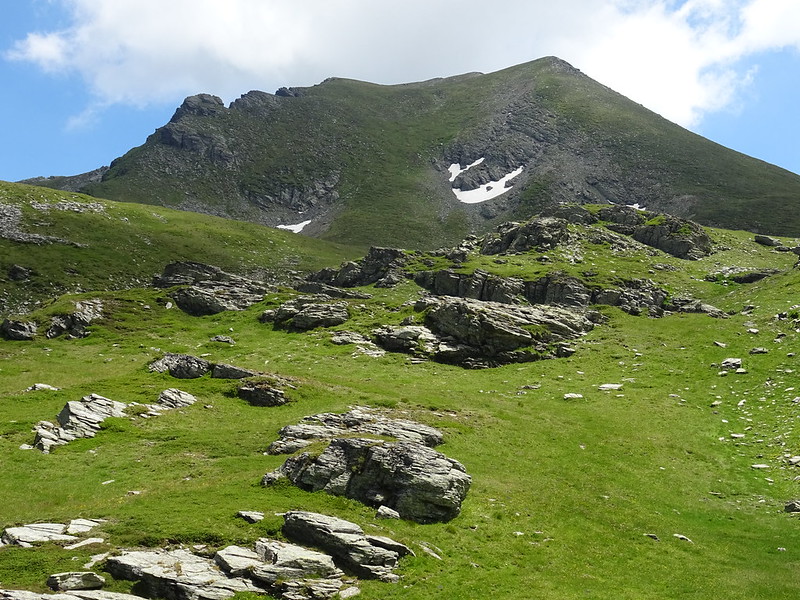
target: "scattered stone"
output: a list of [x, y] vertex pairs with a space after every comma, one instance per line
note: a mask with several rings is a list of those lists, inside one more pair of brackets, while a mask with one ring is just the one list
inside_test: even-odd
[[308, 491], [324, 490], [328, 493], [355, 499], [372, 506], [385, 505], [395, 510], [404, 518], [424, 523], [451, 520], [459, 514], [462, 502], [471, 484], [471, 478], [460, 463], [422, 444], [411, 442], [388, 442], [381, 440], [358, 438], [335, 438], [318, 457], [305, 452], [291, 457], [278, 469], [264, 476], [262, 484], [269, 485], [283, 478]]
[[352, 586], [339, 591], [339, 599], [346, 599], [355, 597], [360, 595], [361, 591], [358, 587]]
[[385, 519], [400, 519], [400, 514], [396, 511], [386, 506], [382, 505], [377, 509], [376, 518]]
[[769, 353], [769, 349], [762, 347], [755, 347], [755, 348], [750, 349], [749, 354], [753, 355], [760, 354], [765, 354]]
[[680, 540], [685, 541], [689, 543], [693, 543], [693, 541], [684, 535], [676, 533], [672, 535]]
[[726, 348], [727, 346], [727, 344], [722, 342], [716, 341], [714, 341], [714, 345], [721, 348]]
[[737, 433], [731, 433], [730, 436], [733, 439], [741, 439], [745, 438], [745, 434]]
[[442, 561], [443, 559], [440, 554], [435, 551], [428, 543], [424, 542], [417, 542], [417, 545], [427, 554], [433, 558], [437, 560]]
[[660, 539], [656, 534], [652, 533], [646, 533], [642, 535], [644, 535], [656, 541], [660, 541]]
[[769, 236], [757, 234], [754, 237], [754, 241], [759, 244], [764, 246], [771, 247], [777, 247], [783, 245], [781, 241], [776, 239]]
[[597, 387], [601, 391], [615, 391], [620, 390], [623, 388], [623, 384], [616, 384], [608, 383], [606, 384], [602, 384]]
[[192, 405], [197, 401], [196, 397], [188, 393], [175, 388], [170, 388], [162, 391], [159, 395], [157, 402], [158, 406], [167, 409], [174, 409], [181, 408]]
[[[71, 550], [91, 545], [103, 543], [105, 541], [103, 538], [95, 537], [91, 537], [69, 545], [64, 546], [64, 550]], [[85, 568], [90, 568], [89, 566]]]
[[800, 466], [800, 456], [794, 456], [790, 458], [789, 458], [787, 462], [792, 466]]
[[66, 533], [71, 534], [87, 533], [98, 526], [106, 522], [104, 519], [73, 519], [67, 526]]
[[726, 358], [721, 362], [721, 367], [726, 370], [734, 370], [742, 367], [742, 359], [738, 358]]
[[83, 572], [66, 572], [54, 574], [48, 577], [47, 582], [48, 587], [56, 591], [84, 590], [99, 589], [103, 587], [105, 583], [105, 578], [91, 571], [85, 571]]
[[37, 323], [30, 321], [22, 321], [5, 319], [0, 325], [0, 333], [5, 339], [15, 341], [30, 341], [35, 338], [38, 328]]
[[262, 521], [265, 518], [264, 513], [255, 511], [246, 511], [242, 510], [237, 513], [237, 516], [252, 524]]
[[226, 335], [217, 335], [210, 338], [210, 342], [214, 342], [225, 343], [230, 345], [234, 345], [236, 344], [235, 340], [231, 337]]
[[25, 389], [25, 392], [36, 391], [58, 391], [61, 389], [47, 384], [40, 383], [36, 383], [31, 386]]
[[577, 393], [567, 393], [565, 394], [564, 395], [564, 399], [567, 400], [582, 399], [584, 395]]
[[759, 464], [755, 464], [751, 465], [751, 468], [759, 470], [768, 469], [770, 468], [770, 465], [761, 463]]

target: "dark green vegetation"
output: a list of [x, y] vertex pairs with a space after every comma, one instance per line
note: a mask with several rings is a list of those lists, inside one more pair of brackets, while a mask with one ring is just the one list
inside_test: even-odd
[[[257, 322], [260, 313], [292, 295], [286, 289], [247, 310], [197, 318], [166, 307], [165, 293], [143, 287], [81, 295], [102, 298], [108, 310], [87, 339], [0, 343], [0, 497], [4, 498], [0, 526], [83, 517], [110, 519], [98, 532], [107, 543], [70, 552], [49, 545], [34, 549], [0, 548], [1, 587], [42, 590], [48, 574], [73, 569], [97, 552], [138, 545], [201, 544], [217, 547], [280, 534], [278, 512], [300, 508], [333, 514], [413, 546], [424, 541], [441, 549], [441, 562], [422, 552], [401, 562], [399, 585], [364, 581], [361, 598], [565, 598], [794, 599], [799, 592], [800, 521], [782, 511], [785, 501], [800, 496], [796, 475], [785, 457], [800, 454], [800, 406], [796, 399], [799, 273], [794, 255], [759, 246], [744, 232], [712, 230], [716, 253], [697, 261], [682, 261], [651, 249], [621, 250], [585, 240], [547, 252], [547, 264], [536, 251], [503, 258], [470, 256], [462, 268], [535, 279], [550, 271], [591, 275], [601, 285], [647, 276], [674, 295], [692, 295], [733, 314], [726, 320], [699, 314], [671, 314], [657, 320], [601, 306], [607, 321], [582, 338], [573, 357], [473, 371], [434, 363], [412, 364], [405, 355], [353, 356], [353, 346], [333, 346], [328, 329], [295, 334]], [[320, 411], [342, 411], [355, 404], [388, 408], [446, 431], [442, 451], [463, 463], [474, 480], [460, 516], [446, 524], [375, 521], [374, 511], [354, 502], [284, 486], [261, 488], [259, 479], [283, 460], [262, 454], [280, 427]], [[122, 402], [150, 402], [167, 387], [178, 387], [199, 397], [196, 405], [152, 419], [111, 419], [94, 439], [75, 441], [47, 455], [18, 449], [32, 440], [31, 426], [54, 416], [66, 402], [94, 392]], [[181, 380], [147, 372], [146, 365], [165, 351], [209, 354], [209, 359], [297, 378], [297, 389], [286, 392], [295, 401], [277, 408], [254, 408], [232, 395], [233, 382], [209, 379]], [[408, 280], [391, 289], [364, 288], [373, 298], [350, 301], [352, 318], [342, 327], [367, 333], [379, 324], [396, 324], [413, 313], [407, 303], [422, 291]], [[184, 216], [155, 208], [108, 204], [105, 225], [123, 213], [143, 228]], [[187, 255], [250, 271], [252, 257], [234, 243], [215, 247], [215, 255]], [[735, 284], [721, 270], [732, 266], [755, 270], [772, 267], [780, 272], [753, 284]], [[305, 249], [305, 266], [339, 259], [329, 247], [293, 237]], [[47, 247], [14, 246], [35, 270], [46, 269]], [[719, 363], [727, 357], [742, 357], [747, 373], [719, 376]], [[265, 511], [266, 521], [251, 526], [234, 516], [241, 509]], [[36, 381], [58, 386], [59, 392], [22, 392]], [[254, 249], [258, 229], [235, 224]], [[133, 237], [126, 241], [132, 256], [150, 247]], [[235, 337], [235, 346], [208, 341], [218, 333]], [[623, 383], [620, 391], [598, 391], [603, 383]], [[74, 227], [98, 215], [78, 213]], [[113, 581], [108, 589], [125, 591], [130, 584]], [[105, 272], [100, 254], [91, 272]], [[753, 347], [767, 347], [768, 354], [749, 355]], [[43, 321], [50, 306], [30, 315]], [[582, 394], [582, 399], [565, 400], [566, 393]]]
[[[349, 244], [436, 248], [452, 244], [471, 231], [482, 232], [509, 218], [526, 219], [553, 202], [590, 202], [637, 203], [651, 210], [671, 212], [709, 225], [786, 235], [800, 234], [800, 176], [730, 150], [691, 133], [605, 87], [558, 59], [546, 58], [489, 74], [471, 74], [404, 85], [385, 86], [336, 78], [308, 88], [293, 88], [279, 95], [251, 91], [227, 108], [211, 95], [189, 97], [170, 122], [111, 165], [98, 182], [86, 184], [86, 177], [35, 181], [45, 186], [77, 187], [95, 196], [205, 212], [273, 225], [313, 220], [303, 233]], [[496, 179], [523, 165], [525, 169], [510, 192], [483, 205], [463, 205], [452, 194], [447, 167], [456, 161], [465, 166], [483, 156], [486, 160], [462, 183], [470, 187]]]
[[[0, 235], [0, 315], [18, 308], [32, 306], [66, 292], [103, 289], [118, 289], [149, 284], [153, 276], [160, 273], [166, 263], [181, 260], [201, 261], [240, 272], [284, 278], [290, 270], [310, 271], [354, 256], [354, 250], [258, 225], [158, 207], [98, 200], [79, 194], [67, 194], [43, 188], [0, 182], [0, 204], [21, 210], [21, 221], [16, 225], [9, 219], [1, 226], [24, 233], [55, 237], [69, 243], [17, 243]], [[7, 275], [12, 264], [26, 267], [34, 271], [26, 281], [14, 282]]]

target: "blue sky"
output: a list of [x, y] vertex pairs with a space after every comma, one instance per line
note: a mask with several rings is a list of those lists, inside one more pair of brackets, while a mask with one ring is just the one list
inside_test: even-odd
[[104, 165], [142, 142], [158, 127], [166, 123], [186, 95], [203, 92], [219, 95], [228, 103], [253, 88], [271, 92], [282, 86], [312, 85], [332, 75], [388, 84], [409, 82], [473, 71], [489, 72], [548, 55], [560, 56], [592, 77], [670, 119], [721, 144], [800, 173], [800, 122], [796, 115], [800, 91], [800, 0], [585, 0], [495, 0], [490, 6], [479, 0], [406, 0], [400, 3], [376, 0], [7, 0], [0, 0], [0, 132], [0, 179], [13, 181], [34, 176], [76, 174]]

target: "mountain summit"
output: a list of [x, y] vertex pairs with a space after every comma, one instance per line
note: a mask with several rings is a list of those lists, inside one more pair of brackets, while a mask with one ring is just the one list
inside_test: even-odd
[[[635, 205], [690, 218], [709, 225], [786, 235], [800, 235], [800, 176], [731, 150], [685, 130], [597, 82], [557, 57], [548, 57], [490, 74], [474, 73], [416, 83], [387, 86], [331, 77], [312, 87], [282, 88], [274, 94], [251, 90], [226, 107], [219, 98], [203, 93], [186, 99], [169, 122], [92, 179], [80, 181], [79, 190], [99, 197], [160, 205], [288, 228], [310, 235], [362, 246], [373, 244], [428, 248], [454, 242], [469, 233], [488, 231], [504, 220], [524, 219], [550, 205], [568, 202]], [[36, 183], [68, 188], [72, 177]]]

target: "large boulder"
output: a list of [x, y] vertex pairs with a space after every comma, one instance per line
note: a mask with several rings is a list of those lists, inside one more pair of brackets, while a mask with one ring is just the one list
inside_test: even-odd
[[461, 463], [419, 443], [409, 442], [392, 442], [363, 438], [335, 438], [319, 456], [304, 452], [290, 458], [277, 470], [266, 475], [261, 482], [267, 486], [283, 478], [308, 491], [325, 491], [330, 494], [348, 497], [376, 507], [384, 505], [394, 509], [404, 518], [424, 523], [450, 520], [457, 516], [471, 483], [471, 478]]
[[51, 575], [47, 580], [47, 585], [52, 589], [58, 591], [81, 590], [99, 589], [103, 587], [105, 583], [105, 579], [96, 573], [89, 571], [83, 571], [79, 572], [64, 572]]
[[183, 379], [189, 379], [198, 378], [210, 372], [212, 368], [212, 363], [204, 359], [185, 354], [175, 353], [166, 353], [163, 357], [152, 362], [148, 367], [151, 372], [156, 372], [161, 373], [168, 372], [173, 377]]
[[392, 572], [401, 556], [411, 554], [411, 550], [393, 540], [366, 536], [362, 528], [351, 522], [334, 517], [305, 511], [290, 511], [284, 515], [284, 523], [282, 531], [286, 537], [296, 542], [317, 547], [332, 555], [336, 561], [349, 571], [360, 577], [393, 581], [399, 579]]

